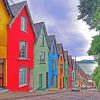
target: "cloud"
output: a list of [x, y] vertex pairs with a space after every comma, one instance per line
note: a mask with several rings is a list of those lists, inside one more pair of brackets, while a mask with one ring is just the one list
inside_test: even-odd
[[[77, 6], [79, 5], [79, 0], [49, 0], [51, 1], [45, 0], [27, 0], [27, 1], [29, 5], [30, 11], [32, 15], [33, 21], [34, 23], [44, 21], [46, 25], [47, 31], [49, 35], [51, 34], [55, 34], [58, 42], [62, 42], [64, 47], [64, 49], [69, 50], [70, 54], [72, 54], [72, 56], [83, 56], [83, 55], [87, 56], [87, 50], [89, 49], [92, 37], [92, 36], [96, 34], [97, 33], [93, 30], [90, 31], [88, 28], [90, 27], [86, 25], [86, 23], [81, 20], [79, 21], [78, 22], [77, 17], [79, 14]], [[23, 0], [19, 0], [17, 1], [21, 1]], [[13, 0], [15, 1], [17, 0]]]

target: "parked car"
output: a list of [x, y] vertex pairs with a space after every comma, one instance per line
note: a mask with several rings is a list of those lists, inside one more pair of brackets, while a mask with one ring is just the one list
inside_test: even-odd
[[81, 90], [81, 88], [79, 87], [74, 87], [73, 86], [72, 91], [76, 92], [80, 92]]

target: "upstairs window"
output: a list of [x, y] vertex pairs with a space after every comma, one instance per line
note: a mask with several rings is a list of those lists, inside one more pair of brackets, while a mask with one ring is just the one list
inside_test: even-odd
[[55, 46], [53, 44], [53, 54], [57, 53], [56, 52]]
[[56, 60], [52, 60], [52, 70], [55, 71], [56, 69]]
[[27, 42], [21, 41], [20, 44], [20, 58], [27, 58]]
[[40, 55], [40, 62], [45, 62], [45, 52], [41, 52]]
[[63, 65], [61, 63], [60, 68], [60, 74], [64, 73], [63, 72]]
[[41, 43], [41, 47], [42, 45], [44, 48], [45, 44], [45, 42], [44, 38], [45, 40], [44, 35], [41, 35], [41, 41], [42, 39]]
[[27, 30], [27, 22], [26, 18], [22, 16], [21, 19], [21, 31], [26, 32]]

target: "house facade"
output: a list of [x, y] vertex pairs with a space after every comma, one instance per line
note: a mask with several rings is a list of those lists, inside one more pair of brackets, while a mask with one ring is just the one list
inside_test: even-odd
[[69, 63], [68, 74], [68, 89], [71, 89], [72, 87], [72, 66], [73, 68], [72, 61], [72, 57], [70, 56], [68, 56]]
[[66, 88], [67, 90], [68, 86], [68, 72], [69, 64], [68, 55], [68, 51], [64, 51], [65, 64], [64, 65], [64, 88]]
[[28, 91], [33, 88], [33, 76], [34, 58], [34, 48], [35, 38], [35, 34], [32, 22], [31, 16], [29, 11], [28, 6], [26, 1], [24, 1], [10, 6], [10, 9], [13, 15], [12, 16], [10, 23], [8, 27], [8, 39], [7, 58], [7, 89], [11, 90], [12, 91]]
[[34, 90], [46, 90], [44, 89], [48, 88], [48, 55], [49, 49], [47, 39], [48, 36], [47, 35], [46, 28], [44, 22], [42, 22], [34, 24], [34, 27], [36, 32], [36, 36], [35, 49], [35, 56], [34, 54], [35, 58], [34, 73]]
[[7, 0], [0, 0], [0, 13], [1, 11], [0, 16], [0, 88], [6, 88], [7, 84], [7, 26], [10, 21], [10, 17], [11, 13], [9, 10], [9, 6]]
[[54, 89], [58, 87], [58, 76], [57, 78], [58, 74], [58, 56], [57, 45], [55, 35], [52, 35], [48, 36], [48, 38], [49, 49], [48, 60], [48, 88], [50, 89]]
[[58, 54], [59, 55], [58, 60], [58, 89], [60, 89], [64, 88], [64, 62], [65, 64], [64, 55], [63, 47], [62, 42], [61, 44], [57, 44]]
[[72, 60], [72, 66], [73, 64], [72, 71], [72, 87], [76, 86], [75, 85], [75, 74], [76, 62], [73, 58]]

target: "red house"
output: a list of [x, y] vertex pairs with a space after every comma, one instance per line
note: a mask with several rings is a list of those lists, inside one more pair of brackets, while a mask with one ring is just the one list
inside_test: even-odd
[[34, 48], [35, 38], [35, 34], [31, 17], [28, 7], [27, 3], [25, 0], [24, 2], [16, 3], [18, 4], [11, 5], [9, 10], [10, 10], [12, 14], [11, 19], [11, 21], [8, 27], [8, 41], [7, 58], [7, 78], [8, 76], [7, 83], [7, 89], [11, 90], [12, 91], [29, 91], [32, 87], [33, 89], [33, 76], [34, 58]]
[[68, 89], [71, 89], [72, 87], [72, 66], [73, 68], [72, 61], [72, 57], [70, 56], [68, 56], [69, 63], [68, 74]]

